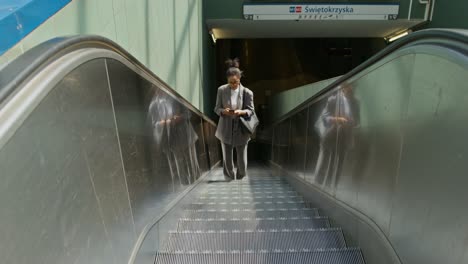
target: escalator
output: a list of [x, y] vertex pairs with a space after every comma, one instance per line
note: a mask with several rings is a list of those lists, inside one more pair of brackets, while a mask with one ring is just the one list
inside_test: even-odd
[[4, 263], [349, 263], [466, 263], [468, 256], [465, 245], [468, 217], [463, 209], [468, 198], [464, 188], [468, 151], [465, 136], [468, 131], [466, 120], [468, 69], [468, 37], [465, 31], [433, 30], [414, 33], [390, 46], [365, 63], [334, 82], [259, 133], [255, 142], [272, 158], [267, 163], [250, 162], [248, 176], [238, 181], [225, 182], [220, 168], [221, 154], [214, 134], [217, 125], [115, 43], [101, 37], [83, 36], [50, 40], [27, 52], [0, 71], [0, 202], [2, 210], [0, 233], [4, 239], [0, 247], [0, 257]]
[[251, 172], [248, 177], [240, 181], [227, 183], [222, 181], [222, 177], [213, 177], [212, 182], [202, 189], [197, 199], [187, 205], [182, 217], [178, 221], [176, 229], [170, 233], [161, 251], [157, 254], [155, 263], [336, 263], [364, 263], [360, 250], [355, 248], [348, 248], [341, 228], [332, 227], [328, 218], [321, 215], [317, 208], [313, 208], [281, 177], [272, 175], [267, 168], [259, 166], [251, 168]]

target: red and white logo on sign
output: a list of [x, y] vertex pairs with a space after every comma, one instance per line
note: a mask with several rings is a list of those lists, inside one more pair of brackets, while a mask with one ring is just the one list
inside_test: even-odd
[[297, 6], [296, 9], [296, 13], [302, 13], [302, 6]]

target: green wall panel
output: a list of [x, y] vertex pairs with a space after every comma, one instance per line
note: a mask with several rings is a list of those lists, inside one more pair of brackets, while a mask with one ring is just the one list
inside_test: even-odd
[[468, 29], [468, 20], [466, 16], [466, 10], [468, 10], [468, 1], [464, 0], [452, 0], [448, 1], [438, 0], [435, 4], [432, 22], [429, 25], [429, 27], [436, 28], [461, 28]]
[[155, 56], [151, 56], [150, 67], [163, 79], [171, 86], [175, 87], [175, 73], [173, 69], [175, 54], [175, 45], [174, 22], [175, 18], [174, 13], [175, 12], [174, 7], [175, 6], [173, 1], [158, 1], [150, 3], [150, 25], [152, 25], [152, 29], [149, 33], [150, 39], [152, 46], [150, 49]]
[[[187, 0], [175, 0], [176, 7], [175, 12], [175, 49], [174, 67], [176, 74], [176, 79], [175, 86], [179, 93], [186, 98], [189, 98], [189, 88], [190, 82], [189, 78], [190, 72], [189, 58], [190, 54], [189, 52], [190, 36], [189, 28], [190, 28], [189, 22], [190, 20], [190, 16], [193, 15], [192, 11], [193, 6], [189, 7]], [[180, 90], [179, 87], [186, 87], [187, 89]]]
[[310, 84], [299, 87], [282, 92], [277, 94], [272, 97], [270, 102], [271, 110], [271, 120], [275, 121], [283, 116], [319, 92], [335, 81], [341, 76], [333, 78]]
[[203, 56], [202, 21], [202, 0], [177, 0], [173, 1], [158, 0], [75, 0], [49, 19], [15, 46], [0, 57], [0, 69], [27, 50], [53, 37], [81, 34], [95, 34], [103, 36], [115, 41], [148, 67], [157, 75], [198, 108], [202, 108], [203, 101], [202, 66], [201, 60]]

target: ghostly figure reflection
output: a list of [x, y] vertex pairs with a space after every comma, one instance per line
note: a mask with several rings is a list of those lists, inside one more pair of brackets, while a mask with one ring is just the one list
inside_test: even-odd
[[196, 144], [198, 137], [191, 123], [191, 112], [181, 104], [158, 88], [150, 104], [149, 109], [153, 131], [153, 137], [156, 147], [160, 149], [164, 154], [167, 160], [171, 175], [173, 190], [177, 180], [182, 185], [190, 184], [200, 177], [201, 173], [197, 157]]
[[319, 184], [325, 187], [334, 187], [338, 184], [344, 160], [347, 152], [354, 144], [353, 129], [359, 126], [360, 118], [359, 101], [355, 98], [351, 84], [345, 84], [337, 93], [328, 98], [327, 102], [322, 112], [315, 125], [315, 128], [320, 137], [320, 150], [315, 169], [315, 183]]

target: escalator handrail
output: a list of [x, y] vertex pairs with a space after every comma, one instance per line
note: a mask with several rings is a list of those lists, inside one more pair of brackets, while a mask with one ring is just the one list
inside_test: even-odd
[[206, 121], [213, 125], [217, 124], [205, 114], [195, 107], [183, 97], [176, 92], [172, 87], [162, 80], [137, 59], [116, 43], [104, 37], [93, 35], [79, 35], [68, 37], [58, 37], [45, 42], [27, 51], [10, 63], [4, 68], [0, 70], [0, 109], [14, 94], [20, 90], [22, 86], [36, 74], [48, 65], [65, 55], [80, 49], [91, 48], [96, 48], [110, 50], [120, 55], [139, 68], [145, 73], [154, 78], [163, 85], [166, 90], [178, 101], [186, 107], [202, 117]]
[[451, 46], [443, 45], [444, 47], [453, 49], [464, 54], [468, 54], [468, 30], [446, 29], [429, 29], [427, 30], [422, 30], [411, 34], [406, 37], [401, 39], [390, 45], [366, 61], [338, 79], [314, 95], [303, 102], [287, 113], [272, 122], [271, 127], [274, 127], [285, 120], [295, 115], [309, 106], [318, 99], [328, 95], [336, 90], [341, 85], [358, 74], [364, 71], [373, 65], [399, 49], [417, 44], [427, 44], [438, 45], [434, 40], [450, 41], [464, 45], [463, 50], [460, 50], [460, 46]]

